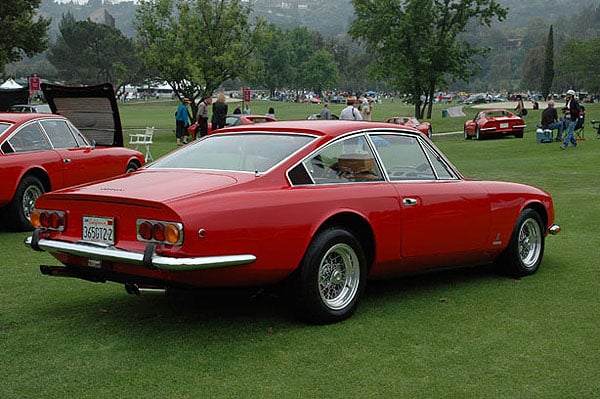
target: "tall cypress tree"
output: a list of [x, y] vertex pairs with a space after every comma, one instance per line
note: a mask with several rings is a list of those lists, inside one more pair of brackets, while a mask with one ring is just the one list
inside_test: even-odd
[[548, 98], [552, 86], [554, 75], [554, 61], [553, 38], [553, 27], [551, 24], [549, 31], [547, 39], [545, 48], [544, 63], [544, 67], [542, 76], [541, 91], [544, 98]]

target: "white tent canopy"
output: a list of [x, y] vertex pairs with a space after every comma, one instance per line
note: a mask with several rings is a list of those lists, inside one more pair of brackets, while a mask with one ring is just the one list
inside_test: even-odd
[[24, 86], [22, 86], [15, 82], [15, 80], [11, 78], [10, 78], [0, 85], [1, 90], [2, 89], [20, 89]]

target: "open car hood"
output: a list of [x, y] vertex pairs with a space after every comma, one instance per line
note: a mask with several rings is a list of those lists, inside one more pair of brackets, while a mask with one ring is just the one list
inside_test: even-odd
[[65, 86], [42, 83], [41, 88], [48, 103], [53, 113], [65, 116], [89, 139], [95, 141], [96, 145], [103, 146], [123, 146], [123, 132], [117, 102], [112, 84], [108, 83], [86, 86]]

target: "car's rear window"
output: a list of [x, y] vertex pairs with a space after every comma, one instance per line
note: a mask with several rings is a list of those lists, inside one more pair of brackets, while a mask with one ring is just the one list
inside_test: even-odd
[[149, 166], [150, 169], [167, 168], [180, 168], [226, 170], [250, 172], [263, 172], [271, 168], [312, 141], [314, 137], [309, 135], [249, 133], [235, 134], [210, 135], [199, 141], [193, 143], [180, 150], [165, 156]]

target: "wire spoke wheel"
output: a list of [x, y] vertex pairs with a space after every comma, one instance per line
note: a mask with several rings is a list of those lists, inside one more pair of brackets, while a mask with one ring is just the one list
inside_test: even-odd
[[353, 233], [343, 227], [333, 227], [320, 232], [316, 235], [309, 246], [296, 275], [295, 288], [292, 292], [298, 316], [307, 321], [317, 324], [327, 324], [341, 321], [348, 318], [355, 312], [366, 283], [367, 269], [367, 262], [362, 245]]
[[22, 199], [22, 206], [23, 216], [28, 219], [33, 211], [37, 198], [43, 194], [41, 188], [35, 185], [31, 185], [26, 188], [23, 194]]
[[542, 233], [539, 225], [535, 220], [530, 218], [523, 223], [519, 231], [518, 242], [518, 250], [521, 262], [525, 268], [531, 268], [535, 266], [539, 260], [542, 250]]
[[544, 250], [545, 239], [542, 219], [536, 211], [532, 209], [525, 209], [518, 218], [508, 246], [496, 261], [499, 266], [504, 265], [505, 270], [509, 272], [512, 276], [518, 278], [536, 273], [542, 261]]
[[341, 243], [330, 248], [323, 258], [319, 267], [318, 276], [318, 288], [321, 299], [326, 306], [333, 310], [338, 310], [347, 306], [355, 297], [358, 290], [360, 279], [360, 267], [357, 255], [349, 245]]

